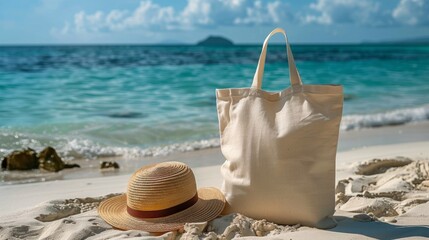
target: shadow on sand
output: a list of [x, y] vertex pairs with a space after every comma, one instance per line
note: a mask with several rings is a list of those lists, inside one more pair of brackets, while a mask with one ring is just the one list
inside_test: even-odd
[[393, 239], [406, 238], [421, 237], [425, 237], [429, 238], [429, 225], [397, 225], [384, 222], [374, 221], [376, 222], [361, 222], [357, 221], [350, 217], [340, 216], [335, 216], [335, 219], [338, 223], [337, 227], [327, 230], [333, 232], [344, 233], [360, 235], [377, 239]]

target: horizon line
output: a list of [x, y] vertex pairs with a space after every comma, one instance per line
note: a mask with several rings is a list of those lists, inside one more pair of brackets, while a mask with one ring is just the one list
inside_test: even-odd
[[[52, 46], [192, 46], [201, 47], [196, 43], [0, 43], [0, 47], [21, 47]], [[425, 45], [429, 44], [429, 42], [396, 42], [392, 41], [380, 42], [367, 42], [363, 41], [361, 42], [327, 42], [319, 43], [315, 42], [313, 43], [309, 42], [293, 43], [289, 43], [292, 45], [385, 45], [383, 44], [392, 45]], [[235, 43], [232, 45], [207, 45], [202, 47], [223, 47], [246, 46], [258, 46], [262, 43]], [[275, 46], [284, 45], [284, 43], [277, 42], [269, 44]]]

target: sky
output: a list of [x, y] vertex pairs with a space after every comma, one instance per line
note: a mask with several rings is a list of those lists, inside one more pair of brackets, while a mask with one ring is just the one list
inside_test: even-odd
[[429, 0], [274, 0], [255, 1], [245, 0], [95, 0], [0, 0], [0, 44], [122, 44], [194, 43], [210, 35], [224, 36], [236, 43], [260, 43], [273, 28], [280, 27], [286, 29], [290, 41], [296, 43], [356, 43], [370, 41], [380, 41], [429, 37]]

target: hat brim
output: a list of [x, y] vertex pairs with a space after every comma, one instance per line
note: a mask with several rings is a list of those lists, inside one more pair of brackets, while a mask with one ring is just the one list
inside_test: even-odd
[[182, 228], [185, 223], [210, 221], [216, 218], [223, 210], [225, 203], [225, 199], [222, 193], [217, 188], [202, 188], [198, 190], [198, 201], [190, 207], [184, 210], [165, 217], [143, 219], [134, 217], [128, 214], [127, 209], [127, 205], [126, 194], [124, 194], [110, 198], [101, 202], [98, 208], [99, 215], [109, 224], [116, 228], [126, 230], [141, 230], [149, 232], [164, 232], [176, 230]]

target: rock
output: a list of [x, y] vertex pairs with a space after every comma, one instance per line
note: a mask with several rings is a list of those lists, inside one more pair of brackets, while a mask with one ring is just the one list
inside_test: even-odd
[[258, 220], [252, 223], [252, 228], [256, 234], [256, 236], [265, 236], [275, 229], [276, 229], [276, 225], [274, 223], [268, 222], [264, 219], [262, 220]]
[[341, 206], [342, 205], [348, 201], [352, 196], [350, 195], [344, 195], [346, 194], [339, 192], [341, 193], [337, 193], [335, 197], [336, 201], [335, 200], [336, 209], [340, 208]]
[[180, 239], [190, 240], [192, 239], [199, 240], [199, 237], [203, 232], [207, 225], [207, 222], [201, 222], [197, 223], [186, 223], [184, 226], [184, 232]]
[[428, 199], [426, 196], [421, 196], [421, 197], [405, 199], [400, 204], [395, 207], [395, 209], [397, 212], [402, 214], [417, 206], [421, 204], [424, 204], [429, 201], [429, 197]]
[[369, 215], [364, 213], [362, 214], [358, 214], [353, 216], [353, 219], [357, 221], [364, 222], [369, 222], [374, 221], [373, 217], [372, 217]]
[[371, 175], [383, 173], [390, 168], [393, 168], [405, 166], [411, 163], [412, 161], [411, 159], [403, 157], [395, 157], [397, 158], [387, 159], [374, 159], [361, 163], [355, 167], [355, 173], [361, 175]]
[[424, 180], [426, 181], [422, 181], [421, 184], [422, 187], [429, 188], [429, 180]]
[[362, 197], [368, 198], [372, 198], [373, 196], [370, 192], [365, 190], [362, 195], [364, 196]]
[[22, 150], [17, 150], [12, 152], [3, 159], [2, 164], [2, 168], [4, 168], [7, 170], [26, 170], [37, 169], [39, 165], [38, 159], [37, 158], [37, 154], [33, 149], [29, 148]]
[[46, 148], [42, 150], [39, 154], [39, 168], [49, 171], [53, 172], [57, 172], [65, 168], [65, 164], [60, 157], [59, 157], [54, 148], [50, 147], [46, 147]]
[[399, 192], [405, 193], [406, 192], [410, 192], [413, 188], [413, 186], [408, 182], [400, 178], [393, 178], [386, 181], [385, 179], [381, 179], [377, 182], [380, 184], [381, 183], [383, 184], [377, 188], [374, 192], [379, 193]]
[[118, 169], [120, 168], [118, 163], [114, 162], [106, 161], [104, 161], [100, 163], [100, 169], [107, 169], [111, 168]]
[[80, 165], [76, 164], [66, 164], [65, 162], [64, 166], [65, 170], [67, 168], [80, 168]]
[[48, 147], [43, 150], [37, 155], [36, 151], [30, 148], [23, 150], [18, 150], [14, 151], [5, 157], [2, 162], [2, 168], [9, 170], [25, 170], [36, 169], [40, 168], [49, 171], [57, 172], [65, 168], [81, 167], [76, 164], [65, 164], [58, 155], [53, 147]]
[[7, 167], [7, 159], [8, 158], [4, 157], [1, 163], [1, 169], [6, 169]]
[[341, 193], [345, 193], [345, 191], [346, 187], [349, 182], [348, 180], [344, 179], [342, 180], [340, 180], [337, 184], [335, 191], [336, 194]]
[[394, 207], [397, 204], [393, 200], [386, 198], [371, 198], [355, 197], [351, 197], [345, 204], [340, 207], [340, 210], [351, 212], [372, 214], [377, 217], [388, 217], [397, 216], [398, 214]]
[[377, 176], [361, 176], [363, 177], [356, 178], [353, 180], [349, 180], [349, 183], [346, 185], [345, 190], [345, 194], [350, 195], [352, 195], [356, 193], [361, 193], [364, 191], [369, 189], [375, 183], [377, 183]]

